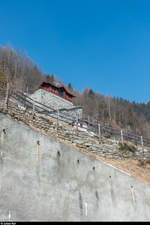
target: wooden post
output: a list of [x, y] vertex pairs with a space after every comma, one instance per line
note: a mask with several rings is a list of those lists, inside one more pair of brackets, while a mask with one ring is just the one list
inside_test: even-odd
[[33, 113], [35, 113], [35, 104], [33, 102]]
[[101, 143], [101, 128], [99, 123], [98, 125], [98, 129], [99, 139], [99, 143]]
[[89, 129], [90, 117], [89, 115], [88, 118], [88, 131]]
[[26, 95], [24, 95], [24, 106], [26, 109]]
[[121, 129], [121, 141], [122, 145], [124, 141], [123, 138], [123, 131]]
[[7, 82], [6, 96], [5, 98], [4, 107], [4, 111], [7, 111], [8, 109], [8, 103], [9, 89], [9, 83]]
[[57, 118], [59, 124], [59, 108], [57, 112]]
[[23, 94], [24, 100], [24, 104], [23, 104], [25, 108], [25, 96]]
[[57, 132], [58, 130], [59, 121], [58, 123], [59, 120], [59, 109], [57, 109]]
[[76, 114], [76, 130], [78, 130], [78, 114]]
[[35, 104], [33, 102], [33, 107], [32, 116], [32, 120], [35, 114]]
[[144, 156], [144, 148], [143, 137], [141, 135], [141, 140], [142, 152], [143, 158]]
[[126, 132], [126, 139], [128, 143], [128, 132]]

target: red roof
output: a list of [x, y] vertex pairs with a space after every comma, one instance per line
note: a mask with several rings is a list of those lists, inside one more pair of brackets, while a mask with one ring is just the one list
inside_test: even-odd
[[40, 84], [39, 88], [43, 86], [43, 84], [46, 84], [55, 88], [60, 89], [64, 89], [66, 93], [72, 97], [75, 97], [75, 95], [71, 94], [63, 85], [59, 86], [57, 86], [48, 82], [44, 81]]

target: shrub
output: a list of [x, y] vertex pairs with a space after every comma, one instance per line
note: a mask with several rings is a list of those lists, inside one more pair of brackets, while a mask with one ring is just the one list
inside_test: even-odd
[[147, 158], [146, 161], [147, 164], [150, 164], [150, 158]]
[[103, 137], [110, 139], [112, 137], [110, 135], [106, 135]]
[[138, 159], [138, 166], [142, 166], [143, 167], [147, 165], [148, 163], [150, 166], [150, 158], [146, 158], [148, 159]]
[[127, 152], [129, 151], [133, 153], [137, 150], [136, 149], [135, 146], [131, 145], [129, 145], [125, 143], [121, 144], [123, 143], [119, 143], [119, 150]]
[[142, 159], [138, 159], [138, 166], [144, 166], [145, 165], [145, 161]]

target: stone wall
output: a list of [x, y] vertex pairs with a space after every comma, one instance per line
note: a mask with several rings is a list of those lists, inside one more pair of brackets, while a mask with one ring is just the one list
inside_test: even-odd
[[4, 107], [5, 100], [4, 99], [0, 99], [0, 106], [3, 107]]
[[[144, 157], [143, 156], [142, 152], [142, 148], [138, 149], [134, 152], [129, 151], [127, 152], [121, 151], [119, 148], [118, 141], [113, 139], [109, 138], [102, 137], [102, 141], [103, 142], [99, 143], [99, 139], [97, 135], [91, 132], [89, 132], [85, 129], [80, 127], [66, 125], [66, 124], [58, 122], [48, 117], [44, 119], [44, 115], [36, 113], [33, 115], [32, 111], [19, 106], [18, 104], [11, 101], [9, 101], [8, 108], [8, 114], [12, 116], [12, 118], [14, 118], [20, 121], [22, 121], [26, 124], [37, 129], [39, 129], [49, 135], [60, 138], [60, 140], [65, 141], [66, 141], [76, 147], [82, 149], [86, 149], [87, 151], [99, 156], [103, 156], [103, 157], [120, 159], [131, 158], [135, 159]], [[150, 157], [150, 152], [148, 149], [146, 153], [145, 151], [145, 157]]]
[[67, 116], [71, 116], [71, 117], [76, 119], [76, 115], [79, 119], [82, 118], [82, 114], [83, 110], [82, 107], [74, 107], [70, 109], [60, 109], [60, 113], [62, 113], [66, 115]]
[[[60, 109], [59, 112], [59, 120], [63, 121], [67, 123], [71, 123], [76, 121], [77, 119], [81, 119], [82, 117], [82, 111], [83, 111], [82, 107], [74, 107], [70, 109]], [[51, 116], [52, 116], [52, 117], [57, 119], [58, 115], [58, 112], [56, 111], [53, 112], [48, 114]]]
[[[62, 116], [60, 115], [62, 121], [67, 122], [71, 122], [77, 118], [80, 119], [82, 118], [82, 111], [83, 111], [82, 107], [76, 107], [70, 102], [50, 92], [44, 91], [46, 90], [38, 89], [34, 94], [30, 95], [30, 98], [52, 108], [52, 109], [57, 110], [59, 109], [60, 113]], [[53, 115], [55, 117], [57, 117], [57, 114], [54, 110], [54, 112], [50, 114]], [[65, 116], [69, 118], [67, 120], [65, 117]], [[64, 114], [64, 118], [63, 116]]]
[[31, 94], [30, 97], [35, 100], [39, 102], [41, 102], [41, 103], [53, 108], [53, 109], [58, 110], [56, 109], [66, 108], [68, 109], [73, 107], [73, 103], [70, 102], [50, 92], [45, 91], [45, 90], [40, 89], [38, 90], [34, 92], [36, 93]]

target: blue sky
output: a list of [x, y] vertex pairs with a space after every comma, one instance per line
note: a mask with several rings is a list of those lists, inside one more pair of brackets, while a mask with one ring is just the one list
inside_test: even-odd
[[53, 73], [59, 78], [67, 84], [70, 82], [74, 88], [81, 92], [87, 87], [105, 95], [107, 94], [117, 97], [122, 97], [129, 100], [139, 102], [146, 102], [150, 100], [150, 6], [150, 0], [88, 0], [0, 0], [0, 45], [5, 45], [9, 43], [16, 49], [23, 49], [43, 71], [50, 74]]

